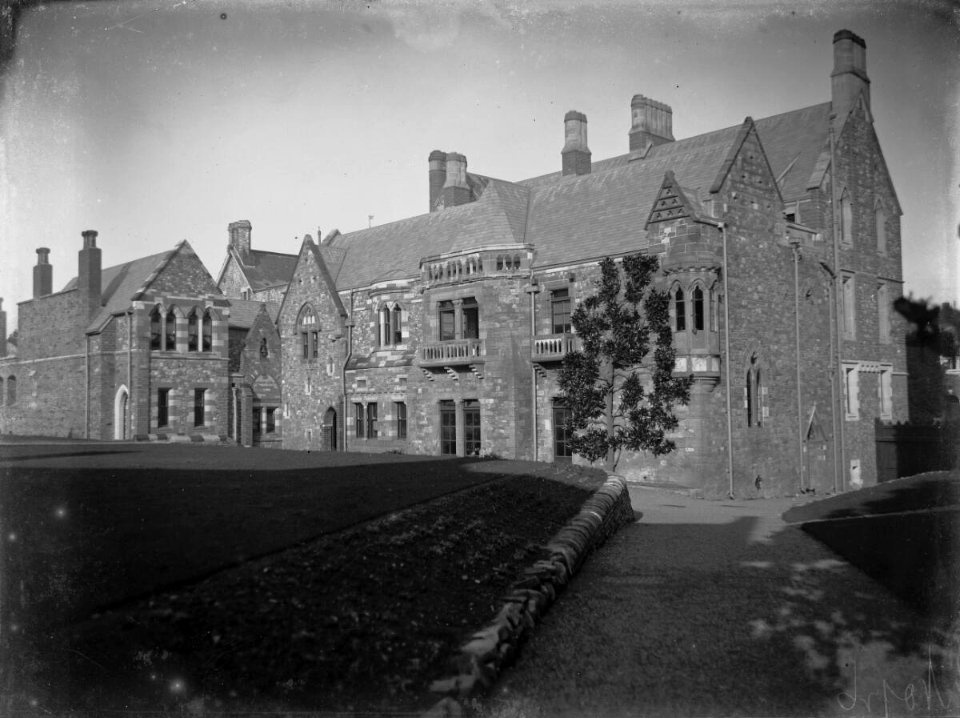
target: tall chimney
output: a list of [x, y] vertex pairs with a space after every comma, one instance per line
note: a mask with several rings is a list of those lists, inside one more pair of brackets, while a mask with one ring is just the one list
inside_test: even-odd
[[252, 224], [247, 220], [231, 222], [228, 226], [229, 242], [229, 246], [237, 251], [244, 260], [251, 250], [251, 242]]
[[574, 174], [579, 175], [591, 173], [591, 153], [588, 147], [587, 136], [587, 119], [586, 115], [577, 111], [572, 110], [567, 112], [564, 119], [565, 133], [565, 143], [561, 153], [562, 157], [562, 175]]
[[7, 352], [7, 318], [6, 311], [2, 309], [2, 298], [0, 298], [0, 358], [5, 357]]
[[672, 109], [667, 105], [641, 95], [635, 95], [631, 102], [631, 110], [632, 122], [629, 134], [629, 146], [631, 152], [644, 150], [649, 142], [657, 145], [674, 141], [672, 130]]
[[441, 196], [446, 179], [446, 153], [440, 150], [435, 150], [430, 153], [428, 160], [429, 174], [429, 211], [433, 212], [437, 210], [437, 202]]
[[52, 293], [52, 265], [49, 264], [49, 258], [50, 248], [42, 247], [36, 250], [38, 257], [36, 266], [33, 269], [33, 297], [35, 298], [50, 294]]
[[832, 108], [838, 124], [843, 122], [862, 93], [868, 110], [870, 106], [869, 81], [866, 69], [866, 44], [864, 40], [849, 30], [841, 30], [836, 32], [833, 39], [834, 67], [831, 74], [832, 94]]
[[78, 255], [78, 281], [77, 286], [88, 307], [88, 312], [91, 316], [101, 305], [101, 251], [96, 245], [98, 232], [94, 230], [87, 230], [82, 232], [83, 246]]
[[467, 160], [464, 155], [454, 152], [446, 154], [446, 176], [443, 188], [444, 207], [452, 207], [470, 202], [470, 191], [466, 176]]

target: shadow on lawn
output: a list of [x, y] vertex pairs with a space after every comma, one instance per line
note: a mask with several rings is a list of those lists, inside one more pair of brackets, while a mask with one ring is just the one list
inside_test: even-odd
[[[729, 715], [798, 716], [821, 715], [881, 716], [904, 715], [946, 716], [960, 713], [955, 639], [889, 598], [882, 587], [867, 580], [793, 526], [765, 536], [756, 517], [741, 517], [724, 524], [639, 523], [626, 527], [591, 559], [525, 652], [486, 704], [486, 718], [592, 715]], [[930, 641], [953, 650], [930, 648]]]

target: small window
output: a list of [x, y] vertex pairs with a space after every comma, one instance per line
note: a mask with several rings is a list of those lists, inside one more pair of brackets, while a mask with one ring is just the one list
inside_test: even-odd
[[395, 402], [396, 430], [396, 437], [399, 439], [407, 439], [407, 408], [405, 402]]
[[155, 306], [150, 315], [150, 350], [161, 350], [162, 326], [162, 316], [159, 306]]
[[892, 366], [883, 366], [880, 370], [878, 386], [880, 413], [880, 420], [891, 421], [893, 416], [892, 377]]
[[267, 433], [274, 433], [276, 430], [276, 407], [267, 407], [266, 412], [266, 429]]
[[362, 403], [354, 403], [355, 421], [355, 434], [357, 438], [364, 438], [364, 409]]
[[374, 402], [368, 404], [366, 408], [367, 426], [367, 438], [373, 439], [378, 437], [378, 427], [377, 423], [378, 417], [378, 404]]
[[194, 394], [194, 427], [201, 427], [205, 425], [206, 391], [208, 390], [201, 388], [196, 388]]
[[300, 316], [298, 320], [298, 330], [301, 335], [302, 357], [305, 360], [318, 358], [319, 354], [319, 323], [315, 312], [308, 304], [302, 308]]
[[7, 381], [6, 404], [11, 406], [15, 404], [17, 400], [17, 380], [14, 375], [9, 376]]
[[167, 351], [176, 351], [176, 315], [173, 309], [170, 309], [166, 316], [165, 339], [164, 349]]
[[479, 339], [479, 307], [477, 302], [474, 297], [464, 298], [462, 306], [463, 326], [463, 338], [468, 339]]
[[843, 336], [847, 339], [854, 339], [856, 335], [856, 295], [855, 278], [852, 273], [843, 273], [841, 279], [841, 296], [843, 328]]
[[859, 365], [855, 363], [843, 363], [843, 377], [844, 383], [843, 392], [845, 408], [845, 418], [848, 420], [859, 420]]
[[686, 305], [683, 291], [681, 287], [677, 286], [674, 291], [673, 304], [675, 316], [675, 331], [680, 332], [686, 330]]
[[393, 343], [397, 345], [402, 343], [402, 310], [399, 305], [395, 305], [391, 312], [391, 330], [393, 337]]
[[551, 302], [552, 334], [563, 334], [571, 332], [571, 302], [568, 289], [559, 289], [551, 292]]
[[168, 427], [169, 423], [169, 389], [164, 388], [158, 390], [157, 401], [157, 422], [158, 428]]
[[252, 409], [252, 430], [254, 435], [258, 436], [262, 433], [261, 408], [260, 406], [254, 406]]
[[447, 341], [455, 339], [455, 309], [452, 301], [443, 301], [438, 304], [438, 315], [439, 337], [439, 341]]
[[877, 289], [878, 329], [878, 335], [880, 343], [890, 343], [891, 339], [890, 313], [891, 305], [888, 285], [884, 282], [879, 282]]
[[267, 341], [266, 337], [262, 337], [260, 342], [260, 346], [259, 351], [261, 358], [268, 358], [269, 352]]
[[756, 354], [751, 356], [750, 363], [745, 376], [744, 397], [744, 408], [746, 412], [747, 427], [755, 426], [760, 428], [763, 424], [763, 419], [768, 416], [765, 404], [766, 389], [763, 385], [760, 363]]
[[840, 201], [841, 220], [840, 235], [841, 243], [849, 246], [853, 244], [853, 220], [852, 207], [848, 191], [845, 189], [842, 194]]
[[192, 309], [187, 319], [187, 347], [188, 351], [194, 352], [198, 351], [199, 344], [198, 319], [196, 312], [197, 311]]
[[692, 295], [693, 311], [693, 327], [694, 331], [702, 331], [705, 327], [705, 315], [704, 294], [701, 286], [696, 286], [693, 291]]
[[887, 251], [886, 228], [886, 216], [882, 206], [878, 204], [875, 210], [876, 236], [877, 242], [877, 250], [879, 254], [886, 255]]
[[378, 338], [379, 346], [392, 346], [402, 344], [402, 308], [398, 305], [391, 306], [384, 305], [378, 313]]
[[212, 351], [212, 317], [209, 310], [205, 310], [202, 317], [202, 343], [201, 347], [203, 352], [208, 352]]

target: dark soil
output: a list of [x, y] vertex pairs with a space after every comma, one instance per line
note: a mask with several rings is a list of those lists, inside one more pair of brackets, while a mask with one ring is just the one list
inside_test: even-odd
[[[450, 659], [467, 636], [493, 617], [500, 597], [522, 569], [541, 555], [541, 547], [577, 510], [604, 478], [601, 473], [570, 466], [497, 461], [474, 464], [470, 470], [488, 474], [489, 482], [221, 570], [199, 581], [186, 581], [131, 601], [113, 601], [114, 607], [37, 632], [16, 671], [6, 671], [6, 708], [27, 709], [33, 699], [40, 711], [208, 712], [266, 710], [401, 712], [424, 710], [438, 699], [427, 690], [433, 680], [451, 675]], [[221, 545], [192, 530], [176, 546], [185, 557]], [[275, 509], [267, 521], [249, 520], [249, 532], [277, 531], [284, 513]]]

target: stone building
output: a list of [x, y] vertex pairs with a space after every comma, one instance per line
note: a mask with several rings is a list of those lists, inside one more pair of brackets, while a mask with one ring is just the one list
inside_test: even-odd
[[660, 284], [670, 295], [678, 371], [695, 377], [689, 405], [680, 409], [676, 452], [664, 458], [625, 455], [618, 470], [628, 476], [693, 485], [709, 495], [769, 495], [846, 489], [875, 481], [874, 423], [906, 420], [905, 324], [890, 308], [902, 291], [900, 207], [873, 127], [865, 41], [846, 29], [835, 34], [829, 101], [684, 139], [673, 138], [671, 107], [637, 94], [630, 104], [631, 126], [621, 155], [594, 161], [588, 146], [586, 115], [572, 110], [565, 116], [560, 168], [553, 174], [511, 182], [468, 171], [464, 155], [436, 150], [428, 156], [428, 213], [381, 226], [303, 242], [277, 319], [282, 339], [284, 446], [289, 448], [500, 456], [550, 461], [571, 460], [556, 376], [563, 357], [577, 344], [570, 325], [571, 307], [594, 290], [599, 258], [643, 251], [661, 258]]
[[288, 285], [297, 259], [296, 255], [252, 249], [252, 224], [247, 220], [234, 221], [228, 225], [229, 238], [226, 256], [217, 281], [217, 287], [226, 297], [279, 304]]
[[19, 304], [18, 355], [0, 358], [4, 400], [0, 406], [0, 430], [4, 433], [102, 439], [218, 440], [227, 429], [227, 347], [230, 304], [217, 289], [212, 278], [186, 240], [172, 250], [103, 269], [96, 231], [85, 231], [76, 276], [60, 292], [53, 292], [53, 269], [47, 248], [40, 248], [34, 272], [33, 298]]

